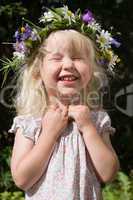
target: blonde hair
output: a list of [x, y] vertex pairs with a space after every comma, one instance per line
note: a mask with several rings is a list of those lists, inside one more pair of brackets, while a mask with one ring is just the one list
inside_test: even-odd
[[83, 49], [88, 53], [88, 58], [91, 64], [93, 72], [92, 75], [91, 82], [90, 80], [89, 85], [87, 88], [88, 92], [99, 89], [97, 86], [97, 81], [95, 77], [95, 73], [103, 74], [104, 73], [100, 66], [97, 65], [95, 60], [95, 56], [96, 50], [94, 45], [91, 39], [90, 39], [86, 36], [74, 30], [59, 30], [54, 32], [53, 32], [49, 35], [47, 39], [44, 40], [41, 45], [32, 56], [28, 61], [26, 66], [22, 67], [20, 70], [17, 87], [17, 94], [15, 98], [15, 105], [17, 113], [17, 115], [42, 116], [44, 113], [47, 106], [48, 100], [48, 99], [44, 84], [42, 82], [39, 69], [42, 64], [43, 59], [46, 54], [46, 48], [48, 43], [51, 38], [57, 34], [63, 34], [64, 39], [71, 45], [70, 49], [73, 51], [79, 51], [76, 53], [81, 53], [82, 48]]

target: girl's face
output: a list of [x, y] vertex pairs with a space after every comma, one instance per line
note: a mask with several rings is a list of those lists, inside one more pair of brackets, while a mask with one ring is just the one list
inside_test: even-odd
[[46, 50], [47, 52], [45, 58], [43, 59], [43, 63], [40, 69], [41, 76], [45, 86], [48, 96], [48, 97], [53, 96], [58, 97], [58, 95], [63, 95], [71, 97], [71, 96], [75, 95], [80, 94], [81, 90], [85, 89], [91, 78], [91, 67], [90, 65], [88, 52], [86, 52], [84, 47], [80, 48], [82, 49], [77, 49], [75, 45], [72, 40], [69, 43], [69, 38], [67, 38], [62, 34], [57, 33], [50, 37], [46, 45]]

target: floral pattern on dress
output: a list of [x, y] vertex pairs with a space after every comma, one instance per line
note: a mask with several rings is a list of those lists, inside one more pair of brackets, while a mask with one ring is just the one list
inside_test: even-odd
[[[81, 133], [79, 132], [78, 127], [75, 121], [72, 121], [63, 131], [61, 136], [58, 139], [54, 147], [46, 168], [43, 174], [37, 182], [27, 191], [25, 196], [26, 200], [101, 200], [102, 198], [101, 190], [100, 181], [96, 175], [91, 161], [89, 155], [88, 151], [86, 149], [84, 141]], [[16, 132], [17, 128], [22, 128], [24, 136], [31, 139], [36, 143], [40, 133], [41, 127], [41, 118], [37, 118], [21, 116], [17, 116], [14, 120], [12, 127], [9, 132]], [[114, 133], [115, 129], [111, 127], [111, 123], [109, 115], [104, 111], [91, 111], [91, 118], [96, 127], [98, 134], [102, 134], [104, 131], [110, 133]]]

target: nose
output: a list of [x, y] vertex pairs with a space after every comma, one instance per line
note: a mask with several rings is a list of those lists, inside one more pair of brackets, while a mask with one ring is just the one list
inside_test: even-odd
[[72, 59], [73, 58], [68, 57], [64, 57], [62, 66], [64, 70], [65, 69], [69, 69], [74, 68], [74, 63]]

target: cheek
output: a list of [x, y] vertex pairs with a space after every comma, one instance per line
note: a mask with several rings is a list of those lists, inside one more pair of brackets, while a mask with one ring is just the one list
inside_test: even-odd
[[53, 65], [51, 65], [47, 62], [44, 60], [42, 67], [41, 65], [41, 69], [40, 72], [41, 70], [41, 75], [43, 79], [48, 79], [48, 77], [53, 76], [51, 75], [55, 72], [53, 71], [54, 69]]
[[90, 66], [83, 66], [81, 73], [81, 77], [83, 82], [83, 85], [87, 85], [90, 80], [92, 75], [92, 71]]
[[58, 71], [56, 70], [55, 69], [52, 65], [52, 67], [48, 66], [50, 67], [45, 66], [45, 68], [43, 67], [41, 71], [41, 77], [46, 87], [55, 87], [56, 85], [56, 83], [58, 75]]

